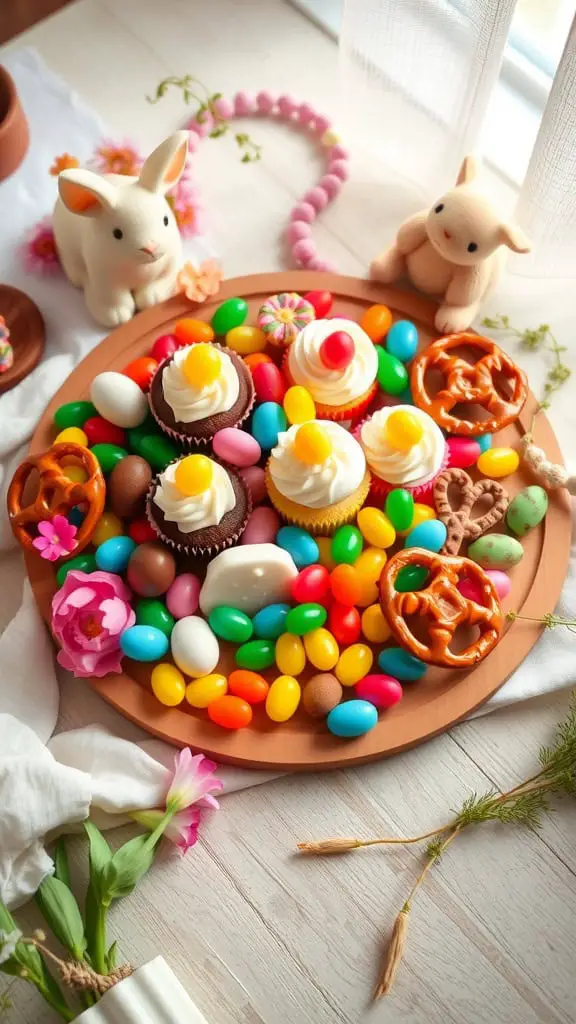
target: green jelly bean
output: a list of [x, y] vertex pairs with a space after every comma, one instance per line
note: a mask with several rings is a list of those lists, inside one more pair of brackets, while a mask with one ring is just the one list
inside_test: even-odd
[[243, 324], [247, 316], [248, 310], [247, 302], [243, 299], [238, 297], [233, 297], [223, 303], [218, 307], [213, 315], [211, 323], [216, 335], [224, 335], [230, 330]]
[[175, 443], [165, 436], [156, 434], [154, 435], [147, 435], [142, 438], [140, 442], [138, 454], [147, 461], [154, 470], [159, 471], [163, 471], [169, 463], [175, 460], [180, 455], [180, 451]]
[[429, 570], [423, 566], [415, 565], [409, 565], [404, 567], [399, 571], [395, 581], [395, 590], [402, 593], [416, 591], [423, 589], [424, 585], [428, 578], [429, 574]]
[[252, 637], [253, 627], [251, 619], [242, 611], [231, 606], [221, 605], [214, 608], [208, 617], [209, 625], [217, 636], [227, 641], [244, 645]]
[[88, 574], [97, 570], [95, 554], [81, 554], [61, 565], [58, 569], [56, 574], [56, 578], [59, 586], [63, 584], [65, 578], [69, 571], [74, 570], [80, 571]]
[[357, 560], [363, 549], [363, 538], [360, 530], [356, 527], [349, 525], [344, 525], [337, 530], [333, 537], [331, 545], [331, 552], [332, 558], [336, 564], [346, 563], [352, 564]]
[[409, 380], [406, 368], [398, 359], [390, 354], [380, 345], [376, 345], [378, 361], [377, 380], [381, 390], [390, 395], [398, 395], [407, 388]]
[[275, 642], [266, 640], [253, 640], [243, 644], [237, 649], [235, 657], [236, 663], [239, 667], [258, 671], [272, 666], [275, 662]]
[[87, 419], [98, 415], [97, 411], [93, 404], [89, 401], [74, 401], [60, 406], [56, 411], [54, 415], [54, 423], [59, 431], [73, 426], [82, 428]]
[[136, 624], [141, 625], [149, 626], [159, 630], [169, 637], [175, 625], [175, 620], [161, 600], [154, 598], [142, 598], [137, 603], [135, 608], [136, 614]]
[[120, 462], [128, 455], [128, 452], [120, 446], [109, 443], [101, 443], [93, 446], [91, 450], [99, 463], [103, 473], [108, 473]]
[[127, 431], [128, 443], [131, 450], [137, 454], [140, 454], [140, 446], [144, 438], [153, 435], [160, 437], [164, 436], [160, 432], [156, 422], [149, 412], [143, 423], [138, 426]]
[[389, 492], [386, 498], [385, 507], [386, 514], [397, 531], [408, 530], [412, 523], [414, 515], [414, 500], [412, 494], [406, 490], [401, 488], [397, 488]]
[[327, 617], [327, 611], [325, 607], [316, 603], [303, 603], [294, 608], [287, 614], [285, 622], [285, 631], [296, 636], [301, 636], [325, 625]]

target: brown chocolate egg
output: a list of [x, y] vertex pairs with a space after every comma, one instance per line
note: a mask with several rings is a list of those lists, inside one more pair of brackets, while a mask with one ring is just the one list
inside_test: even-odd
[[107, 483], [107, 493], [110, 506], [115, 513], [122, 518], [134, 517], [142, 512], [145, 498], [150, 486], [152, 478], [152, 472], [151, 468], [146, 460], [137, 455], [129, 455], [114, 466]]
[[320, 673], [313, 676], [305, 686], [302, 697], [302, 704], [306, 712], [313, 718], [325, 718], [334, 707], [340, 703], [343, 692], [341, 684], [332, 673]]
[[156, 597], [166, 592], [174, 580], [176, 572], [176, 566], [174, 557], [166, 547], [158, 542], [146, 542], [138, 546], [134, 551], [130, 559], [127, 570], [127, 579], [130, 586], [138, 595], [145, 597]]

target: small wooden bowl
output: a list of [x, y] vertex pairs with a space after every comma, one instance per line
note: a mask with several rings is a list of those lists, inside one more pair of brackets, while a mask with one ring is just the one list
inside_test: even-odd
[[28, 123], [22, 107], [14, 81], [5, 67], [0, 66], [0, 182], [10, 176], [20, 165], [28, 149], [29, 143], [29, 134]]
[[6, 324], [10, 331], [10, 341], [14, 351], [14, 361], [12, 367], [0, 376], [0, 394], [11, 389], [34, 369], [42, 357], [45, 345], [45, 327], [43, 317], [35, 303], [23, 292], [11, 286], [0, 284], [0, 314], [4, 317]]

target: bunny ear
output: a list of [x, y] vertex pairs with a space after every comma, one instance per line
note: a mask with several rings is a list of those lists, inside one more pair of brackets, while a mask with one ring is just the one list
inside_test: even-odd
[[500, 242], [516, 253], [524, 254], [531, 251], [531, 243], [527, 236], [521, 228], [516, 225], [510, 224], [501, 224], [499, 230]]
[[477, 174], [477, 166], [474, 157], [469, 155], [464, 158], [457, 177], [456, 185], [468, 184], [476, 178]]
[[85, 216], [98, 216], [105, 209], [112, 211], [115, 205], [116, 193], [114, 186], [99, 175], [89, 170], [75, 169], [61, 172], [58, 178], [58, 187], [60, 196], [65, 206], [73, 213]]
[[144, 163], [139, 176], [139, 185], [152, 192], [167, 192], [177, 183], [185, 167], [188, 151], [188, 132], [182, 131], [173, 134], [157, 147]]

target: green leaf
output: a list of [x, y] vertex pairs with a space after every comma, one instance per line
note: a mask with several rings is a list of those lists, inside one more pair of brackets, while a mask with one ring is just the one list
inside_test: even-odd
[[16, 923], [8, 911], [4, 904], [0, 901], [0, 931], [3, 931], [9, 934], [18, 929]]
[[89, 839], [89, 851], [90, 883], [94, 889], [94, 895], [101, 901], [103, 879], [105, 871], [112, 860], [112, 852], [105, 838], [95, 825], [88, 820], [83, 823]]
[[85, 924], [84, 925], [87, 944], [87, 955], [92, 962], [97, 948], [98, 934], [100, 902], [94, 890], [94, 886], [90, 883], [87, 890], [85, 902], [84, 913]]
[[53, 856], [55, 867], [54, 876], [71, 890], [71, 881], [66, 842], [63, 836], [56, 843], [54, 849]]
[[110, 973], [116, 968], [117, 962], [117, 943], [115, 940], [110, 947], [107, 954], [106, 959], [108, 973]]
[[109, 900], [121, 898], [130, 894], [137, 883], [150, 868], [154, 860], [156, 847], [161, 837], [159, 835], [155, 843], [150, 843], [151, 835], [141, 835], [132, 839], [117, 850], [110, 863], [105, 870], [103, 882], [103, 894], [105, 899]]
[[56, 877], [48, 877], [43, 882], [36, 895], [36, 902], [42, 914], [53, 933], [60, 942], [76, 960], [82, 960], [86, 947], [86, 941], [81, 913], [75, 898], [69, 888]]

